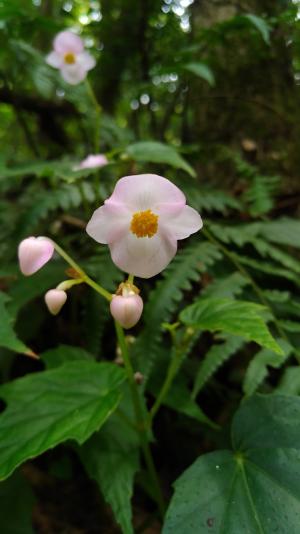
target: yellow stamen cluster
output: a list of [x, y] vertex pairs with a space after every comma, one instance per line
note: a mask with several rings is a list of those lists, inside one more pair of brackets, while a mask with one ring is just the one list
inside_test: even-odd
[[131, 232], [139, 238], [146, 237], [150, 238], [154, 236], [157, 232], [158, 228], [158, 215], [155, 215], [150, 209], [143, 211], [134, 213], [132, 217], [130, 228]]
[[69, 52], [64, 55], [64, 62], [68, 64], [70, 64], [70, 65], [75, 63], [76, 59], [74, 54], [70, 52]]

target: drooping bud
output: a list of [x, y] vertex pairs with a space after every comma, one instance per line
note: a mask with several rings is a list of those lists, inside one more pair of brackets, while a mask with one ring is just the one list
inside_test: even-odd
[[46, 292], [44, 299], [45, 297], [45, 302], [48, 308], [48, 309], [52, 315], [56, 315], [58, 314], [65, 303], [67, 299], [67, 294], [65, 291], [58, 289], [53, 289]]
[[123, 328], [127, 329], [132, 327], [136, 325], [140, 318], [143, 310], [143, 299], [138, 295], [134, 293], [127, 296], [119, 295], [115, 295], [112, 299], [110, 305], [110, 310], [113, 317], [120, 323]]
[[26, 276], [32, 275], [45, 265], [51, 258], [54, 252], [54, 246], [52, 242], [48, 239], [44, 237], [29, 237], [22, 241], [19, 245], [18, 250], [18, 254], [20, 269], [22, 273]]

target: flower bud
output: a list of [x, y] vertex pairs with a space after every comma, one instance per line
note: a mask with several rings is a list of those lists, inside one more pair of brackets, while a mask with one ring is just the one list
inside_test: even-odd
[[34, 274], [50, 260], [54, 252], [54, 246], [52, 242], [48, 239], [44, 237], [29, 237], [22, 241], [19, 245], [18, 254], [20, 269], [23, 274], [27, 276]]
[[123, 328], [127, 329], [133, 327], [139, 320], [141, 316], [143, 309], [143, 302], [142, 298], [138, 295], [134, 293], [128, 296], [116, 295], [112, 298], [110, 305], [110, 310], [113, 317], [120, 323]]
[[45, 297], [45, 302], [48, 308], [48, 309], [52, 315], [56, 315], [58, 314], [65, 303], [67, 299], [67, 295], [65, 291], [57, 289], [53, 289], [46, 292], [44, 299]]

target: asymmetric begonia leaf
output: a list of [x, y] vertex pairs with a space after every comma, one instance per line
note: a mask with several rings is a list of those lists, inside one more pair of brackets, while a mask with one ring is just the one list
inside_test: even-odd
[[300, 521], [300, 401], [298, 397], [279, 395], [257, 395], [244, 402], [235, 415], [232, 424], [232, 451], [226, 450], [209, 453], [198, 458], [179, 478], [175, 483], [175, 492], [167, 513], [163, 534], [237, 534], [298, 534]]
[[26, 460], [36, 456], [66, 440], [73, 439], [81, 444], [100, 428], [117, 406], [121, 397], [120, 386], [124, 379], [124, 371], [112, 363], [99, 363], [84, 361], [77, 361], [65, 364], [53, 370], [31, 374], [0, 387], [0, 398], [7, 402], [7, 407], [0, 416], [0, 479], [6, 478], [19, 465]]
[[187, 307], [181, 312], [180, 317], [181, 321], [187, 325], [196, 328], [212, 331], [221, 331], [243, 337], [249, 341], [253, 341], [264, 347], [268, 348], [279, 354], [283, 354], [282, 350], [269, 331], [265, 321], [262, 317], [262, 313], [267, 309], [263, 306], [252, 302], [240, 301], [230, 299], [204, 298]]

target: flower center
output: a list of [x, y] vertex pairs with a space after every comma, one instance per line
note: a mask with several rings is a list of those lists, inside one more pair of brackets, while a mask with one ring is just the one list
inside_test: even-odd
[[74, 64], [76, 59], [74, 54], [70, 52], [69, 52], [64, 55], [64, 59], [65, 63], [69, 64], [71, 64], [69, 65]]
[[158, 226], [158, 215], [155, 215], [150, 209], [143, 211], [134, 213], [132, 217], [130, 228], [131, 232], [139, 238], [144, 237], [152, 238], [157, 232]]

